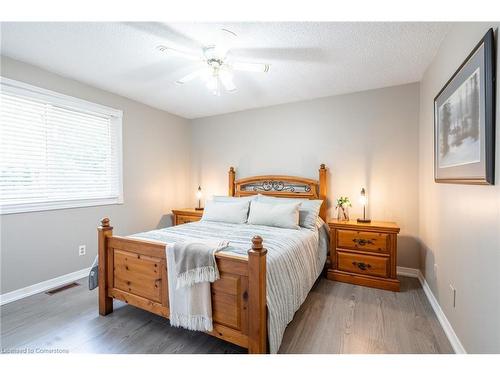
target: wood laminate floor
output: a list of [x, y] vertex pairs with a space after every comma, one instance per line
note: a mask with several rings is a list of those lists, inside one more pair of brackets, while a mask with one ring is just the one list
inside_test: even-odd
[[[331, 281], [320, 278], [286, 330], [279, 353], [453, 353], [452, 349], [417, 279], [401, 277], [401, 293], [396, 293]], [[115, 312], [105, 317], [99, 317], [97, 310], [97, 290], [88, 291], [85, 280], [80, 280], [81, 285], [50, 296], [42, 293], [2, 306], [0, 321], [1, 340], [0, 344], [1, 350], [20, 349], [65, 350], [76, 353], [246, 353], [245, 349], [224, 342], [206, 334], [170, 327], [168, 320], [115, 300]]]

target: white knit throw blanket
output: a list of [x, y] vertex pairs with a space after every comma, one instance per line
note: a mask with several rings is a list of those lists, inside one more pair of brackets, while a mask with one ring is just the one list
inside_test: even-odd
[[220, 278], [215, 259], [215, 253], [228, 246], [228, 241], [212, 242], [178, 242], [174, 244], [167, 244], [166, 251], [168, 278], [170, 320], [171, 326], [182, 327], [190, 330], [203, 331], [209, 331], [213, 330], [210, 281], [211, 283]]

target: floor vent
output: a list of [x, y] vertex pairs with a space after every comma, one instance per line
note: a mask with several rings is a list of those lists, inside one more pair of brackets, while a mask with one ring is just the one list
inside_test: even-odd
[[48, 295], [53, 295], [63, 291], [80, 285], [79, 283], [75, 282], [68, 284], [45, 292]]

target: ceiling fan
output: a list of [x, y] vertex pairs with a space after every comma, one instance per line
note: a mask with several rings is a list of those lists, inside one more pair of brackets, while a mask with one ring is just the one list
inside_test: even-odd
[[197, 78], [202, 79], [205, 83], [206, 87], [216, 96], [220, 96], [223, 89], [227, 92], [231, 93], [236, 91], [236, 87], [233, 81], [233, 73], [236, 71], [267, 73], [270, 68], [269, 64], [258, 63], [233, 60], [229, 53], [231, 41], [238, 37], [232, 31], [225, 29], [220, 30], [226, 37], [220, 43], [203, 46], [200, 52], [194, 52], [162, 45], [156, 46], [157, 50], [170, 56], [178, 56], [192, 61], [196, 61], [204, 65], [176, 81], [177, 84], [185, 84]]

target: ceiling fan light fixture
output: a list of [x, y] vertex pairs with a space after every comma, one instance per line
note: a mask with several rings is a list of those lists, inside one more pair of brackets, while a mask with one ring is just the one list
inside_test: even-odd
[[231, 72], [226, 70], [221, 70], [219, 73], [219, 77], [221, 82], [223, 86], [226, 91], [231, 93], [236, 91], [236, 87], [233, 81], [233, 76]]
[[184, 50], [163, 45], [158, 45], [155, 49], [168, 56], [174, 56], [181, 57], [196, 61], [204, 64], [204, 68], [195, 71], [187, 75], [176, 81], [177, 84], [182, 85], [197, 78], [202, 81], [210, 92], [216, 96], [220, 96], [222, 91], [230, 93], [235, 92], [237, 89], [233, 79], [233, 71], [241, 71], [263, 73], [269, 72], [270, 64], [235, 61], [233, 61], [230, 52], [237, 34], [227, 29], [219, 29], [218, 35], [215, 39], [215, 43], [206, 44], [199, 53]]
[[213, 74], [209, 76], [206, 82], [206, 86], [208, 90], [212, 92], [212, 94], [216, 96], [220, 96], [220, 87], [219, 78], [217, 74]]

